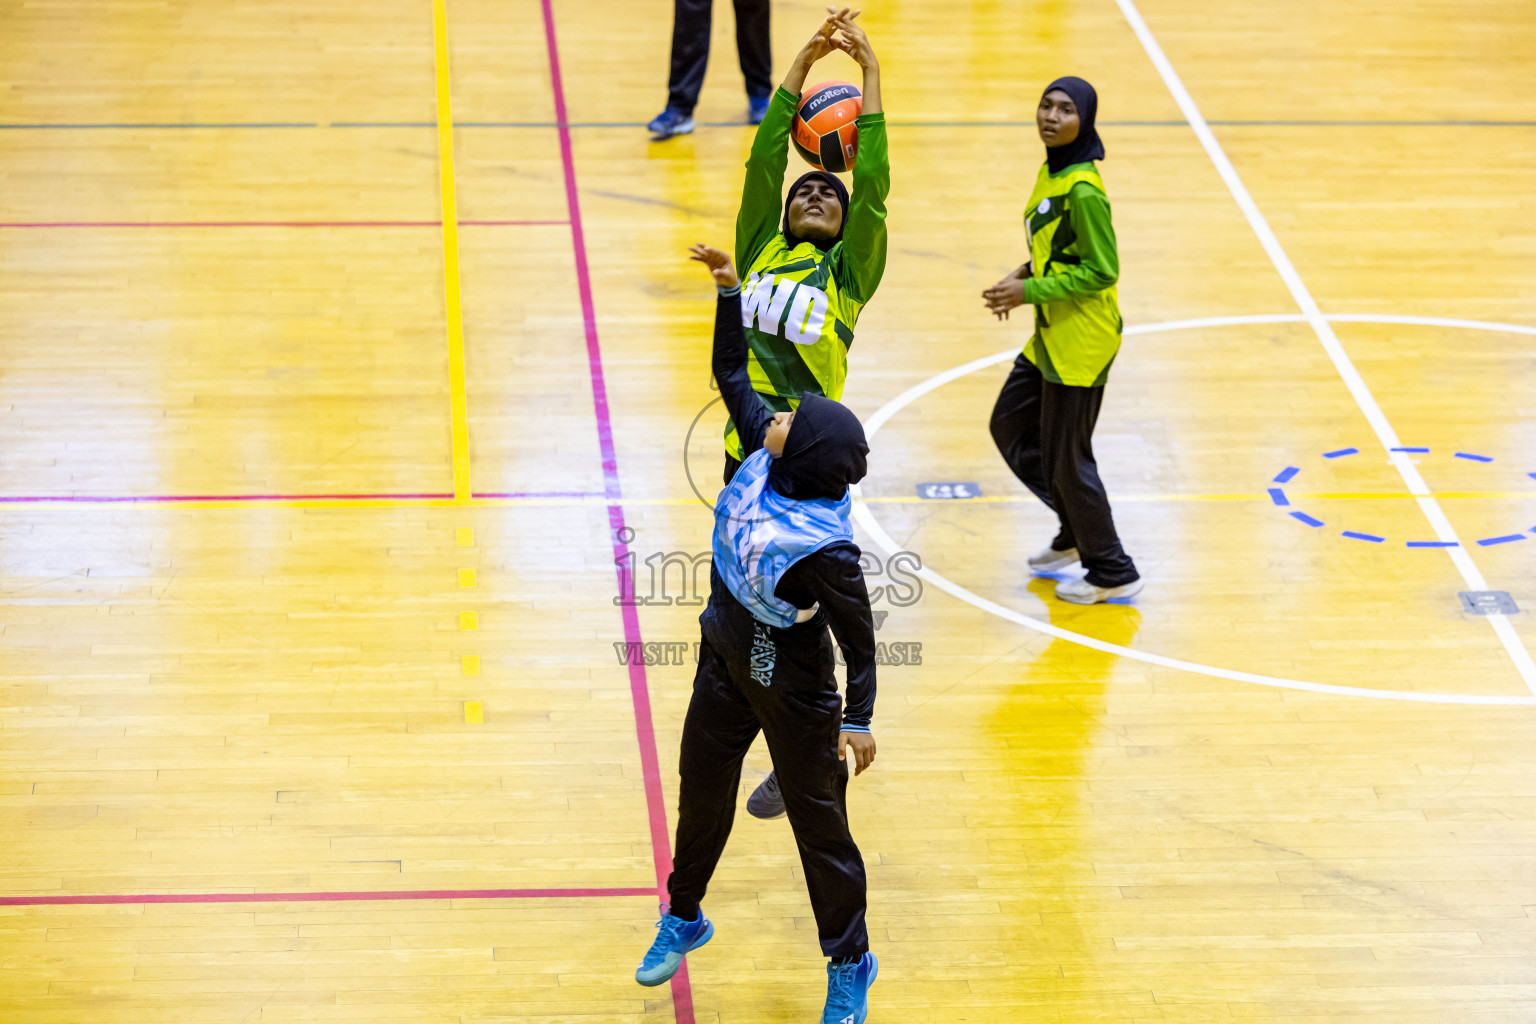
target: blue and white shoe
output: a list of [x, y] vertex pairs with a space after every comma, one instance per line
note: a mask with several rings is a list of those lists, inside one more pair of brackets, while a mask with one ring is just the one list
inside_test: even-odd
[[878, 973], [877, 958], [867, 951], [857, 963], [845, 965], [828, 964], [828, 993], [821, 1024], [865, 1024], [869, 1011], [867, 994]]
[[668, 107], [648, 124], [648, 130], [652, 133], [653, 141], [662, 141], [677, 135], [689, 134], [694, 131], [695, 126], [692, 114], [686, 114], [674, 108]]
[[769, 96], [756, 97], [748, 95], [748, 125], [758, 125], [763, 121], [768, 110], [770, 100]]
[[713, 926], [701, 913], [696, 921], [685, 921], [666, 912], [657, 924], [659, 933], [636, 971], [636, 981], [643, 986], [652, 987], [660, 985], [669, 980], [680, 968], [687, 953], [707, 943], [714, 934]]

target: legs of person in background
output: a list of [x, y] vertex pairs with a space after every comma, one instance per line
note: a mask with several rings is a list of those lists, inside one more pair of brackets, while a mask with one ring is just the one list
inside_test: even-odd
[[1047, 507], [1058, 512], [1059, 532], [1047, 548], [1029, 560], [1033, 571], [1050, 572], [1076, 562], [1076, 543], [1065, 516], [1060, 515], [1045, 473], [1042, 452], [1041, 416], [1044, 379], [1039, 370], [1021, 353], [1016, 359], [994, 406], [990, 422], [990, 430], [997, 448], [1016, 477]]
[[748, 123], [754, 125], [759, 124], [766, 113], [769, 100], [773, 92], [770, 34], [771, 0], [735, 0], [736, 36], [739, 60], [748, 99]]
[[712, 6], [711, 0], [674, 0], [674, 22], [671, 51], [668, 101], [665, 110], [649, 123], [648, 128], [658, 142], [676, 135], [691, 133], [694, 129], [693, 112], [696, 105], [708, 63]]
[[[1122, 589], [1140, 581], [1135, 565], [1122, 548], [1115, 528], [1108, 499], [1098, 473], [1090, 439], [1103, 401], [1103, 387], [1077, 387], [1043, 381], [1041, 408], [1041, 448], [1044, 473], [1062, 520], [1068, 524], [1086, 574], [1085, 583], [1096, 590], [1123, 590], [1107, 596], [1129, 596], [1131, 592]], [[1084, 597], [1095, 596], [1083, 587], [1064, 584], [1057, 588], [1058, 596], [1081, 603], [1094, 603]]]
[[993, 439], [1011, 470], [1029, 490], [1058, 515], [1060, 530], [1047, 549], [1030, 558], [1031, 570], [1048, 573], [1080, 560], [1088, 573], [1084, 581], [1066, 581], [1056, 588], [1059, 598], [1087, 604], [1110, 597], [1130, 596], [1141, 589], [1139, 574], [1121, 546], [1092, 451], [1091, 439], [1102, 402], [1103, 388], [1069, 386], [1051, 383], [1020, 353], [1001, 391], [989, 423]]
[[[693, 112], [698, 100], [708, 63], [712, 6], [711, 0], [674, 0], [674, 23], [671, 53], [668, 102], [666, 109], [649, 123], [648, 128], [658, 141], [694, 131]], [[748, 97], [748, 122], [754, 125], [761, 122], [773, 91], [770, 32], [771, 0], [734, 0], [738, 54]]]

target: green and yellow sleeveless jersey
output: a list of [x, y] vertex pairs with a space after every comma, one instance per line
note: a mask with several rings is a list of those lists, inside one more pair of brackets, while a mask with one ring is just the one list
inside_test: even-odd
[[1053, 175], [1043, 163], [1024, 217], [1035, 276], [1025, 280], [1025, 301], [1035, 306], [1035, 332], [1024, 348], [1024, 354], [1049, 381], [1072, 386], [1102, 386], [1120, 346], [1123, 326], [1117, 302], [1118, 259], [1110, 207], [1101, 178], [1093, 162], [1072, 165]]
[[[749, 351], [748, 368], [752, 386], [773, 410], [792, 410], [805, 390], [840, 401], [847, 372], [847, 355], [860, 312], [879, 286], [887, 258], [886, 200], [889, 190], [889, 159], [883, 112], [858, 117], [858, 152], [842, 239], [825, 253], [808, 241], [790, 248], [781, 229], [785, 206], [783, 192], [791, 127], [798, 99], [780, 86], [757, 133], [749, 156], [736, 232], [735, 262], [743, 279], [741, 305]], [[743, 456], [733, 423], [728, 422], [725, 435], [726, 452], [739, 460]]]

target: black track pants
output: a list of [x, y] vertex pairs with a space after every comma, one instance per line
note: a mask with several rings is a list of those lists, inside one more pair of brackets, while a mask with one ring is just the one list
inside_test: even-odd
[[[711, 0], [675, 0], [668, 106], [689, 114], [694, 110], [705, 75], [709, 51], [712, 4]], [[735, 0], [736, 37], [740, 63], [748, 96], [769, 97], [773, 92], [770, 46], [770, 0]]]
[[756, 622], [724, 589], [716, 576], [711, 604], [702, 617], [703, 642], [681, 744], [681, 783], [674, 869], [668, 883], [672, 912], [690, 918], [703, 896], [732, 829], [743, 758], [760, 729], [765, 734], [803, 865], [823, 953], [828, 957], [858, 956], [867, 951], [865, 869], [850, 832], [846, 813], [847, 766], [836, 758], [842, 703], [834, 682], [832, 642], [823, 615], [784, 630]]
[[1103, 387], [1078, 387], [1051, 383], [1020, 353], [1001, 391], [990, 419], [991, 434], [1005, 461], [1021, 482], [1059, 516], [1060, 532], [1050, 546], [1060, 551], [1076, 547], [1090, 584], [1111, 588], [1134, 581], [1140, 576], [1117, 536], [1107, 496], [1098, 473], [1091, 440], [1103, 397]]

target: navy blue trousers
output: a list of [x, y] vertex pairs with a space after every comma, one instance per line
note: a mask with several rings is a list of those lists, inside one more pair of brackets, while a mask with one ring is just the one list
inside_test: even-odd
[[[712, 6], [711, 0], [675, 0], [668, 106], [689, 114], [693, 112], [704, 80], [709, 52]], [[770, 0], [734, 0], [738, 54], [748, 96], [767, 98], [773, 93], [770, 41]]]
[[1080, 387], [1051, 383], [1020, 353], [1001, 391], [991, 416], [990, 432], [1003, 458], [1020, 481], [1059, 517], [1060, 531], [1050, 546], [1058, 550], [1077, 549], [1088, 582], [1101, 587], [1119, 586], [1139, 579], [1139, 573], [1118, 538], [1107, 496], [1098, 472], [1091, 439], [1102, 404], [1103, 387]]
[[823, 952], [828, 957], [860, 956], [869, 949], [866, 925], [866, 877], [862, 857], [850, 833], [846, 807], [847, 765], [836, 757], [843, 705], [835, 684], [833, 644], [822, 614], [783, 630], [757, 621], [727, 592], [717, 573], [712, 575], [712, 597], [700, 619], [703, 636], [693, 692], [684, 725], [679, 766], [681, 781], [673, 872], [668, 883], [672, 913], [692, 919], [724, 849], [734, 821], [742, 761], [759, 731], [765, 735], [800, 855]]

